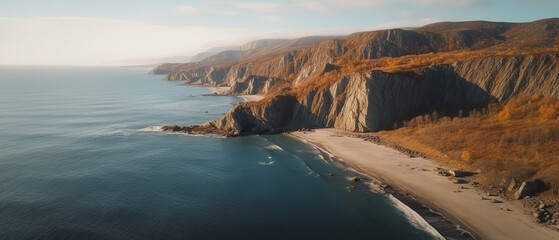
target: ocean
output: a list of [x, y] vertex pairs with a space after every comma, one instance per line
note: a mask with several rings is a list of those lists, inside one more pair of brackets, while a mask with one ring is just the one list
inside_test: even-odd
[[354, 183], [347, 180], [350, 176], [359, 175], [327, 153], [286, 135], [274, 135], [227, 138], [216, 136], [195, 136], [158, 132], [153, 129], [166, 124], [196, 124], [217, 118], [242, 99], [225, 96], [200, 96], [212, 91], [206, 88], [182, 85], [178, 82], [163, 81], [161, 77], [147, 74], [148, 69], [113, 67], [5, 67], [0, 67], [0, 239], [244, 239], [437, 239], [441, 237], [431, 226], [391, 195], [372, 192], [366, 181]]

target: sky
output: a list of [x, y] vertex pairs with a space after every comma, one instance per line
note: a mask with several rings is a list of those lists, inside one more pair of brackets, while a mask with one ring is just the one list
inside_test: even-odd
[[559, 0], [282, 0], [253, 0], [249, 1], [201, 0], [97, 0], [93, 1], [67, 0], [0, 0], [0, 65], [106, 65], [175, 56], [191, 56], [212, 47], [221, 46], [237, 46], [254, 39], [273, 38], [291, 38], [314, 35], [337, 35], [355, 32], [400, 27], [414, 27], [441, 21], [458, 21], [479, 20], [517, 22], [527, 22], [545, 18], [559, 17]]

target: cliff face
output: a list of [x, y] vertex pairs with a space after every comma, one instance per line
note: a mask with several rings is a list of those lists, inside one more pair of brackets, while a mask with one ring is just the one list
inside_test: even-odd
[[[292, 40], [264, 40], [256, 41], [246, 44], [241, 51], [226, 51], [209, 58], [199, 63], [193, 63], [180, 65], [172, 64], [163, 65], [157, 68], [152, 72], [168, 74], [168, 80], [182, 80], [188, 83], [221, 86], [232, 86], [237, 82], [244, 82], [249, 78], [256, 76], [281, 79], [277, 82], [292, 81], [296, 84], [304, 82], [312, 75], [321, 73], [327, 64], [331, 64], [340, 59], [377, 59], [385, 57], [397, 57], [411, 55], [466, 50], [474, 50], [485, 49], [489, 50], [526, 49], [536, 47], [553, 46], [559, 37], [559, 19], [548, 19], [525, 24], [481, 22], [438, 23], [411, 30], [395, 29], [356, 33], [343, 38], [335, 37], [311, 37]], [[239, 92], [232, 91], [238, 94], [244, 93], [244, 88]]]
[[[179, 70], [169, 67], [168, 80], [181, 80], [193, 84], [199, 84], [221, 86], [233, 86], [238, 83], [249, 81], [255, 76], [276, 79], [280, 82], [287, 81], [297, 76], [297, 79], [305, 79], [313, 73], [326, 65], [334, 61], [334, 56], [340, 55], [342, 51], [339, 40], [329, 40], [319, 44], [306, 47], [277, 54], [266, 55], [258, 58], [251, 58], [233, 64], [209, 65], [196, 65], [192, 64], [185, 66], [186, 70]], [[245, 88], [241, 88], [239, 92], [234, 90], [233, 93], [239, 94], [243, 94]], [[160, 72], [166, 72], [159, 69], [156, 69]], [[256, 90], [252, 92], [260, 92], [260, 90]]]
[[492, 100], [505, 101], [512, 97], [522, 93], [527, 95], [540, 94], [548, 96], [559, 97], [559, 82], [558, 55], [543, 55], [541, 56], [509, 57], [490, 57], [474, 61], [456, 63], [448, 65], [437, 65], [425, 68], [418, 74], [397, 74], [374, 71], [362, 73], [352, 73], [343, 77], [329, 87], [313, 89], [305, 95], [297, 97], [293, 95], [279, 96], [256, 103], [245, 103], [236, 106], [216, 122], [215, 126], [231, 135], [240, 135], [258, 133], [271, 133], [302, 128], [323, 127], [332, 127], [343, 130], [363, 132], [390, 129], [396, 123], [424, 113], [435, 111], [455, 112], [461, 109], [469, 109], [484, 106]]
[[[182, 80], [189, 84], [231, 87], [231, 94], [260, 94], [269, 96], [260, 102], [239, 104], [217, 121], [212, 122], [208, 125], [230, 135], [258, 133], [268, 133], [310, 127], [331, 127], [351, 131], [374, 131], [391, 128], [394, 124], [421, 114], [435, 111], [449, 113], [481, 107], [494, 100], [503, 102], [520, 94], [530, 95], [539, 94], [559, 98], [559, 66], [558, 62], [559, 40], [559, 19], [548, 19], [525, 24], [481, 22], [439, 23], [411, 30], [395, 29], [358, 33], [342, 38], [313, 37], [291, 40], [253, 42], [242, 48], [242, 52], [224, 52], [200, 62], [180, 65], [167, 64], [154, 69], [154, 73], [167, 73], [170, 80]], [[393, 60], [401, 56], [398, 71], [390, 73], [370, 69], [382, 69], [373, 64], [382, 64], [383, 59]], [[447, 61], [450, 50], [470, 56], [458, 62]], [[530, 52], [532, 48], [549, 49], [557, 49], [548, 54]], [[356, 68], [359, 61], [373, 63], [364, 69]], [[427, 58], [430, 62], [415, 67], [413, 61], [421, 62]], [[321, 81], [334, 75], [338, 78]], [[439, 60], [431, 56], [442, 56]]]
[[527, 96], [538, 94], [559, 98], [559, 55], [547, 54], [548, 55], [528, 56], [502, 57], [490, 57], [475, 61], [459, 62], [452, 65], [458, 75], [483, 89], [500, 101], [503, 102], [519, 94], [523, 94]]

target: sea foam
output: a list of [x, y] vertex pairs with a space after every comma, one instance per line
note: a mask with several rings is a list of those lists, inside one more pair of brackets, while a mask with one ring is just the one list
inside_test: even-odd
[[276, 150], [284, 150], [284, 149], [277, 145], [273, 144], [274, 145], [271, 145], [264, 147], [265, 149]]
[[150, 126], [152, 127], [148, 127], [140, 129], [137, 131], [144, 132], [160, 132], [162, 128], [162, 126]]
[[434, 228], [422, 217], [416, 212], [393, 196], [391, 195], [387, 195], [389, 196], [389, 200], [404, 214], [417, 229], [420, 229], [425, 231], [431, 235], [436, 239], [444, 240], [445, 238]]
[[266, 165], [271, 165], [275, 163], [275, 161], [271, 161], [267, 162], [258, 162], [259, 165], [268, 166]]

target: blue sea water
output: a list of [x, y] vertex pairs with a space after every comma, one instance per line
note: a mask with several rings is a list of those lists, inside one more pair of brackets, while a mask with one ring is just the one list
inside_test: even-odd
[[199, 94], [209, 93], [210, 89], [180, 85], [176, 82], [162, 81], [160, 76], [147, 75], [147, 69], [106, 67], [0, 67], [0, 239], [266, 239], [437, 239], [437, 233], [400, 206], [391, 196], [372, 192], [365, 183], [350, 183], [345, 177], [356, 175], [329, 155], [286, 135], [255, 136], [232, 138], [170, 134], [149, 130], [165, 124], [194, 124], [217, 118], [240, 99], [233, 97], [206, 97]]

